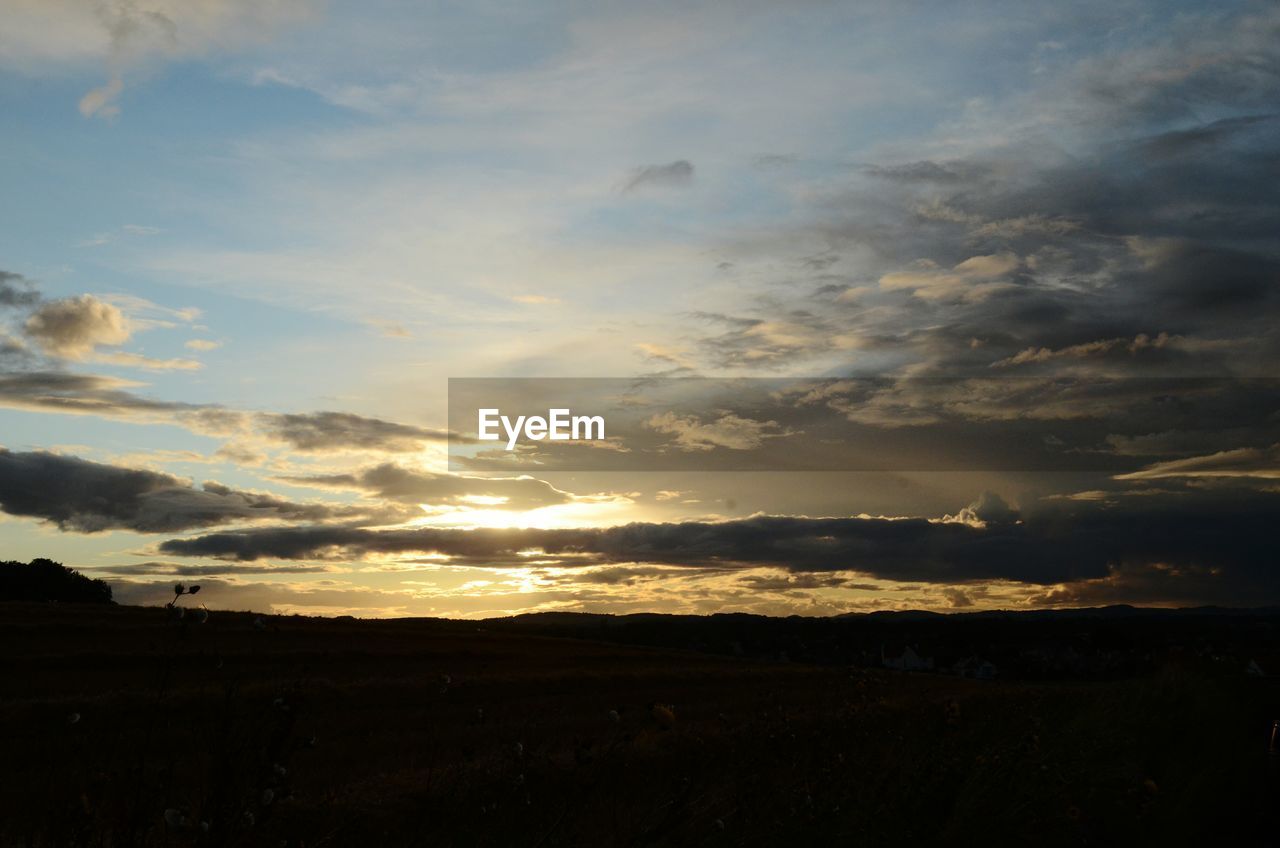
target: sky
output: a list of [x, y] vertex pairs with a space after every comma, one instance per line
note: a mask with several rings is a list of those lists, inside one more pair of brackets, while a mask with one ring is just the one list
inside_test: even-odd
[[[1280, 336], [1280, 7], [1262, 2], [461, 3], [291, 0], [0, 0], [0, 491], [0, 560], [53, 559], [110, 582], [122, 603], [163, 603], [176, 581], [199, 582], [209, 607], [326, 615], [479, 617], [549, 610], [827, 615], [872, 610], [1280, 603], [1274, 534], [1280, 514]], [[619, 380], [646, 403], [633, 428], [584, 465], [532, 450], [511, 467], [450, 463], [449, 380], [480, 377]], [[652, 393], [683, 378], [767, 380], [768, 393], [685, 391], [677, 409]]]

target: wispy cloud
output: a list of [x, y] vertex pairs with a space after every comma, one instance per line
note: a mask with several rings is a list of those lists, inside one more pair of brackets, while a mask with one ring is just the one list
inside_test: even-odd
[[682, 159], [668, 163], [657, 165], [646, 165], [635, 168], [621, 189], [626, 193], [646, 188], [682, 188], [692, 184], [694, 177], [694, 166], [689, 162]]

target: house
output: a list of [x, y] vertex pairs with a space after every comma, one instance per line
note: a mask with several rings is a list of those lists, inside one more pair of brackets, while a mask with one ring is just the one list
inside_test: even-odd
[[1245, 673], [1252, 677], [1274, 679], [1280, 676], [1280, 653], [1268, 650], [1253, 652], [1245, 668]]

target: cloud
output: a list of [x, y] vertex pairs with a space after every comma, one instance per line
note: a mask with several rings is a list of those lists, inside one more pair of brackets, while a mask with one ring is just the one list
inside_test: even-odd
[[[856, 151], [865, 168], [792, 157], [795, 167], [755, 173], [731, 189], [732, 219], [710, 250], [698, 252], [709, 276], [636, 272], [697, 287], [697, 307], [722, 313], [686, 334], [641, 313], [636, 334], [680, 359], [669, 364], [884, 377], [875, 390], [820, 399], [882, 431], [867, 442], [877, 451], [908, 427], [937, 434], [939, 454], [968, 432], [983, 458], [1009, 456], [1017, 447], [994, 422], [1050, 421], [1034, 434], [1064, 446], [1077, 465], [1105, 451], [1142, 455], [1146, 469], [1118, 482], [1087, 480], [1079, 489], [1100, 493], [1093, 512], [1062, 514], [1063, 547], [1096, 564], [1095, 552], [1070, 535], [1097, 528], [1097, 549], [1124, 552], [1126, 535], [1146, 525], [1153, 555], [1173, 556], [1154, 513], [1162, 508], [1191, 526], [1238, 519], [1191, 486], [1265, 486], [1274, 428], [1272, 394], [1237, 390], [1215, 396], [1210, 418], [1177, 417], [1188, 393], [1170, 390], [1159, 405], [1107, 386], [1112, 376], [1270, 373], [1280, 349], [1277, 243], [1280, 209], [1269, 175], [1276, 164], [1277, 12], [1256, 6], [1165, 16], [1154, 26], [1096, 39], [1063, 37], [1060, 72], [1000, 89], [999, 102], [955, 103], [929, 136], [914, 141], [895, 129], [867, 136], [883, 153]], [[0, 400], [33, 408], [165, 421], [230, 438], [256, 458], [269, 446], [318, 452], [422, 450], [423, 440], [363, 418], [356, 424], [319, 420], [285, 428], [278, 415], [154, 401], [131, 394], [135, 385], [66, 377], [0, 380]], [[539, 113], [611, 124], [643, 102], [645, 128], [668, 127], [714, 101], [662, 53], [616, 77], [646, 78], [665, 63], [680, 72], [661, 75], [687, 91], [610, 85], [610, 39], [600, 38], [601, 64], [535, 63], [545, 74], [498, 73], [482, 85], [454, 77], [443, 89], [450, 118]], [[1055, 561], [1052, 525], [1019, 493], [1021, 512], [999, 515], [991, 498], [960, 510], [950, 529], [923, 528], [947, 552], [960, 540], [1023, 544], [1027, 568]], [[312, 481], [402, 502], [433, 496], [455, 503], [469, 490], [392, 465], [379, 476], [366, 469]], [[1163, 566], [1137, 557], [1087, 572], [1098, 595], [1150, 592]], [[348, 85], [346, 102], [383, 98], [395, 111], [437, 106], [422, 90], [440, 88], [434, 77], [407, 98], [393, 100], [399, 80], [387, 80], [385, 95]], [[565, 147], [599, 135], [564, 130], [525, 125], [520, 144], [546, 144], [562, 162]], [[496, 356], [544, 367], [545, 340], [510, 339]], [[786, 131], [759, 139], [760, 149], [786, 150], [816, 124], [778, 122]], [[478, 497], [554, 497], [533, 484], [490, 484]], [[734, 409], [738, 418], [807, 430], [806, 407], [793, 417]], [[411, 129], [434, 144], [458, 144], [457, 120]], [[677, 239], [702, 238], [723, 219], [698, 217], [696, 229], [663, 219]], [[828, 103], [788, 75], [776, 88], [797, 103]], [[630, 352], [634, 338], [571, 313], [584, 330], [616, 332], [611, 350]], [[130, 9], [159, 11], [175, 21], [179, 42], [191, 31], [170, 5], [141, 1]], [[78, 38], [72, 27], [43, 27], [17, 42]], [[350, 269], [315, 260], [296, 275], [322, 269], [349, 290]], [[704, 429], [717, 424], [719, 404], [680, 418]], [[0, 340], [3, 360], [33, 367], [32, 353]], [[1027, 32], [1029, 40], [1008, 39], [1016, 65], [1043, 32]], [[1201, 585], [1237, 583], [1208, 566], [1196, 572]], [[394, 278], [399, 253], [360, 278]], [[683, 293], [654, 287], [648, 302], [679, 303]], [[565, 97], [561, 79], [580, 79], [588, 98]], [[990, 379], [1001, 362], [1034, 380]], [[1153, 497], [1139, 518], [1121, 492]], [[1102, 529], [1107, 515], [1133, 518], [1107, 538]], [[847, 112], [835, 117], [824, 105], [823, 126], [852, 126]], [[566, 284], [541, 265], [526, 286], [538, 292], [543, 277]], [[361, 128], [368, 149], [402, 154]], [[157, 39], [156, 25], [141, 22], [135, 45]], [[728, 145], [716, 168], [753, 149]], [[244, 255], [247, 277], [273, 263]], [[814, 84], [847, 88], [839, 69]], [[632, 134], [636, 148], [673, 149]], [[742, 123], [714, 119], [750, 142]], [[1273, 502], [1241, 499], [1239, 514]], [[732, 260], [733, 274], [714, 274], [713, 263]], [[21, 14], [4, 29], [25, 34]], [[1212, 563], [1220, 553], [1205, 548], [1196, 555]], [[89, 28], [101, 37], [107, 29], [90, 16]], [[283, 59], [281, 73], [306, 78]], [[355, 149], [354, 135], [329, 144]], [[117, 106], [109, 93], [95, 109]], [[542, 204], [547, 193], [521, 190]], [[584, 66], [604, 73], [567, 74]]]
[[661, 363], [673, 366], [679, 369], [688, 369], [691, 365], [691, 361], [683, 351], [657, 344], [645, 342], [639, 342], [633, 346], [636, 351], [646, 358]]
[[681, 188], [692, 184], [694, 177], [694, 166], [689, 162], [682, 159], [664, 164], [648, 165], [635, 168], [621, 190], [625, 193], [647, 188]]
[[973, 527], [984, 528], [990, 524], [1015, 523], [1019, 517], [1018, 511], [1012, 508], [1002, 496], [995, 492], [987, 491], [982, 494], [978, 500], [968, 505], [953, 516], [947, 515], [942, 521], [965, 524]]
[[1017, 256], [1007, 252], [999, 254], [972, 256], [956, 264], [950, 272], [942, 272], [932, 260], [918, 260], [911, 271], [898, 271], [883, 275], [878, 282], [883, 290], [907, 290], [917, 297], [927, 300], [957, 299], [969, 302], [979, 301], [1012, 286], [1011, 282], [1002, 279], [1019, 269], [1021, 263]]
[[333, 505], [295, 503], [267, 494], [238, 490], [211, 481], [198, 488], [169, 474], [102, 464], [75, 457], [41, 452], [19, 453], [0, 448], [0, 508], [9, 515], [39, 518], [62, 529], [85, 533], [122, 529], [145, 533], [174, 532], [234, 522], [266, 520], [312, 521], [363, 514], [361, 510]]
[[91, 63], [105, 66], [107, 81], [83, 95], [78, 105], [84, 117], [113, 117], [119, 113], [118, 101], [126, 86], [126, 79], [164, 61], [201, 56], [214, 51], [229, 51], [265, 41], [283, 28], [307, 20], [316, 5], [306, 0], [205, 0], [195, 3], [184, 0], [103, 0], [91, 4], [77, 0], [42, 0], [7, 5], [5, 11], [8, 38], [0, 39], [0, 63], [29, 72], [48, 67], [78, 67]]
[[30, 367], [35, 362], [37, 358], [28, 345], [23, 339], [9, 335], [0, 330], [0, 368], [12, 368], [16, 369]]
[[590, 584], [612, 586], [629, 586], [663, 580], [674, 580], [702, 574], [711, 574], [720, 573], [719, 569], [689, 569], [674, 567], [634, 566], [611, 566], [606, 568], [577, 570], [573, 572], [548, 575], [548, 580], [562, 584]]
[[[739, 289], [732, 314], [694, 316], [729, 329], [699, 332], [704, 361], [719, 367], [789, 368], [810, 373], [970, 373], [1019, 356], [1056, 368], [1073, 369], [1089, 358], [1113, 374], [1163, 366], [1184, 373], [1233, 373], [1277, 355], [1280, 203], [1258, 175], [1274, 171], [1280, 124], [1273, 107], [1280, 57], [1272, 36], [1280, 30], [1280, 12], [1191, 16], [1132, 49], [1089, 54], [1017, 95], [980, 107], [920, 139], [883, 147], [883, 157], [819, 189], [805, 175], [774, 177], [798, 199], [786, 224], [740, 235], [723, 253], [750, 288]], [[854, 257], [830, 268], [794, 271], [797, 259], [817, 253]], [[754, 328], [775, 323], [795, 328], [785, 339], [760, 344]], [[1143, 349], [1122, 363], [1130, 343]]]
[[1168, 564], [1157, 562], [1137, 561], [1110, 565], [1105, 576], [1069, 583], [1027, 596], [1026, 602], [1033, 606], [1082, 607], [1123, 604], [1137, 604], [1155, 606], [1199, 606], [1214, 605], [1252, 608], [1275, 603], [1274, 589], [1264, 583], [1242, 583], [1215, 566], [1203, 566], [1192, 563]]
[[423, 527], [379, 530], [347, 526], [263, 527], [169, 540], [159, 546], [164, 554], [246, 561], [265, 559], [358, 559], [369, 555], [434, 554], [453, 558], [450, 563], [509, 568], [527, 562], [529, 550], [569, 568], [631, 563], [702, 568], [774, 567], [792, 573], [852, 572], [888, 580], [960, 585], [985, 581], [1005, 581], [1049, 587], [1105, 579], [1117, 569], [1140, 569], [1155, 566], [1213, 576], [1219, 593], [1253, 605], [1280, 600], [1280, 581], [1268, 554], [1280, 507], [1280, 494], [1236, 489], [1125, 498], [1115, 502], [1060, 500], [1038, 502], [1013, 522], [1008, 506], [989, 497], [977, 508], [989, 518], [981, 524], [916, 518], [819, 518], [764, 516], [723, 522], [637, 523], [611, 527], [554, 530], [481, 528], [464, 530]]
[[119, 114], [119, 108], [115, 101], [123, 91], [124, 85], [122, 78], [117, 76], [109, 80], [105, 85], [91, 90], [84, 95], [79, 102], [78, 107], [83, 117], [113, 117]]
[[645, 422], [645, 426], [654, 431], [675, 436], [672, 444], [678, 449], [684, 451], [704, 451], [720, 448], [735, 450], [752, 450], [760, 447], [765, 440], [791, 435], [791, 431], [784, 428], [775, 421], [757, 421], [730, 413], [722, 413], [716, 418], [704, 421], [694, 416], [680, 416], [672, 412], [665, 412], [653, 416]]
[[397, 339], [409, 339], [413, 337], [412, 331], [402, 323], [394, 321], [379, 319], [370, 319], [365, 322], [373, 328], [383, 337]]
[[292, 414], [266, 413], [258, 415], [258, 419], [267, 437], [287, 444], [300, 451], [319, 453], [353, 449], [398, 452], [409, 452], [421, 449], [423, 443], [448, 441], [449, 435], [447, 431], [424, 428], [341, 412], [317, 412]]
[[899, 164], [869, 164], [862, 167], [864, 173], [882, 179], [901, 182], [959, 183], [975, 175], [972, 163], [960, 162], [942, 163], [926, 160]]
[[93, 361], [102, 363], [119, 365], [153, 371], [188, 371], [199, 370], [203, 367], [202, 363], [195, 360], [175, 358], [167, 359], [157, 359], [130, 352], [98, 353], [93, 357]]
[[[732, 312], [698, 312], [690, 366], [851, 375], [853, 382], [822, 400], [857, 424], [927, 433], [942, 456], [957, 449], [993, 457], [1012, 446], [994, 422], [1044, 422], [1039, 435], [1084, 469], [1093, 457], [1122, 454], [1160, 434], [1154, 462], [1224, 449], [1258, 451], [1275, 442], [1272, 384], [1247, 380], [1268, 375], [1279, 353], [1280, 203], [1257, 176], [1272, 171], [1280, 144], [1280, 119], [1260, 104], [1275, 93], [1280, 53], [1257, 33], [1280, 30], [1280, 14], [1269, 12], [1246, 25], [1243, 17], [1201, 20], [1201, 31], [1179, 25], [1175, 40], [1112, 72], [1134, 75], [1125, 85], [1086, 68], [1033, 93], [1089, 124], [1059, 152], [1045, 126], [1066, 130], [1069, 122], [1028, 99], [1008, 101], [1007, 110], [897, 151], [822, 190], [803, 180], [787, 185], [801, 197], [789, 231], [747, 236], [726, 253], [744, 283]], [[806, 419], [757, 408], [755, 416], [813, 432]], [[1117, 87], [1154, 110], [1129, 114], [1115, 108]], [[857, 257], [826, 268], [808, 268], [802, 259], [817, 254]], [[966, 421], [986, 429], [990, 450], [966, 441]], [[1254, 47], [1252, 72], [1231, 42], [1239, 37]], [[1194, 101], [1202, 106], [1176, 114], [1154, 109]], [[1181, 64], [1183, 54], [1204, 58], [1192, 73]], [[1109, 435], [1095, 428], [1104, 418], [1117, 422]]]
[[830, 318], [804, 308], [793, 306], [777, 310], [771, 300], [765, 305], [769, 312], [768, 317], [748, 317], [720, 313], [698, 312], [692, 316], [707, 324], [726, 328], [722, 333], [699, 338], [699, 346], [710, 358], [713, 365], [723, 368], [771, 369], [800, 363], [834, 351], [847, 351], [851, 345], [851, 338], [840, 330]]
[[28, 317], [24, 325], [26, 335], [40, 345], [45, 352], [60, 358], [79, 360], [87, 358], [99, 346], [116, 346], [128, 341], [132, 333], [129, 321], [119, 308], [92, 295], [85, 295], [44, 302]]
[[8, 271], [0, 270], [0, 307], [19, 307], [32, 306], [39, 302], [40, 296], [33, 283], [20, 274]]
[[1137, 481], [1171, 478], [1256, 478], [1268, 480], [1280, 479], [1280, 445], [1273, 445], [1268, 449], [1246, 448], [1220, 451], [1207, 455], [1155, 463], [1141, 470], [1115, 476], [1117, 480]]
[[196, 351], [205, 352], [215, 350], [222, 346], [222, 342], [208, 339], [192, 339], [185, 342], [184, 346], [188, 349]]
[[213, 455], [215, 459], [226, 461], [245, 466], [254, 466], [262, 464], [267, 458], [265, 454], [250, 447], [235, 443], [229, 443], [221, 446]]
[[139, 422], [176, 422], [184, 416], [197, 416], [216, 411], [217, 407], [149, 399], [135, 394], [128, 390], [141, 385], [135, 381], [98, 375], [58, 371], [32, 371], [0, 373], [0, 406], [31, 411], [88, 415], [135, 420]]
[[103, 298], [126, 312], [135, 331], [139, 331], [158, 328], [171, 329], [184, 324], [191, 324], [201, 316], [201, 310], [195, 307], [170, 308], [135, 295], [115, 293]]
[[1140, 334], [1132, 339], [1116, 339], [1100, 340], [1073, 345], [1056, 350], [1045, 348], [1028, 348], [1008, 358], [992, 363], [992, 367], [1002, 367], [1032, 363], [1041, 363], [1056, 359], [1069, 358], [1083, 359], [1093, 356], [1103, 355], [1119, 350], [1134, 354], [1147, 349], [1162, 349], [1172, 344], [1176, 345], [1181, 339], [1172, 338], [1166, 333], [1161, 333], [1153, 338], [1145, 334]]
[[360, 491], [375, 497], [411, 504], [452, 505], [472, 505], [483, 504], [490, 508], [525, 510], [573, 502], [574, 496], [543, 481], [528, 476], [486, 478], [432, 473], [385, 463], [349, 474], [280, 477], [283, 481], [300, 485]]
[[[89, 361], [154, 371], [197, 370], [203, 366], [195, 360], [175, 358], [159, 359], [132, 352], [98, 350], [103, 347], [114, 347], [129, 341], [137, 331], [161, 327], [173, 327], [172, 318], [189, 323], [199, 315], [198, 310], [190, 309], [177, 310], [165, 308], [141, 298], [119, 295], [105, 300], [89, 294], [54, 300], [44, 300], [34, 286], [19, 275], [0, 271], [0, 305], [33, 307], [22, 324], [22, 332], [45, 356], [64, 360]], [[130, 309], [128, 314], [121, 307], [121, 303]]]
[[151, 561], [122, 565], [94, 567], [94, 571], [119, 576], [156, 576], [189, 577], [229, 576], [238, 577], [275, 574], [327, 573], [335, 570], [332, 565], [291, 563], [254, 566], [221, 563], [209, 564], [198, 564]]
[[799, 590], [807, 590], [829, 588], [843, 588], [855, 582], [848, 577], [810, 573], [800, 574], [776, 573], [772, 574], [755, 574], [745, 575], [739, 580], [739, 584], [754, 591], [767, 592], [791, 592]]
[[292, 414], [238, 411], [215, 404], [198, 404], [151, 399], [129, 391], [141, 384], [134, 381], [97, 375], [56, 371], [0, 372], [0, 406], [33, 411], [99, 416], [141, 423], [168, 423], [205, 435], [253, 437], [270, 444], [286, 445], [306, 453], [337, 453], [352, 450], [394, 453], [420, 451], [424, 443], [446, 441], [450, 435], [445, 431], [397, 423], [351, 413], [328, 411]]

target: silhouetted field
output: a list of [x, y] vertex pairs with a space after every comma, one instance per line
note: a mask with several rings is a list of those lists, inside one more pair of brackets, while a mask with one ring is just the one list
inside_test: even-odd
[[12, 604], [0, 606], [0, 685], [4, 764], [0, 835], [4, 845], [477, 845], [514, 846], [1026, 844], [1049, 845], [1274, 843], [1277, 794], [1267, 736], [1280, 711], [1276, 682], [1188, 653], [1155, 658], [1151, 669], [1129, 678], [1063, 681], [990, 680], [766, 661], [513, 632], [511, 622], [365, 621], [212, 613], [206, 622], [173, 619], [164, 609]]

